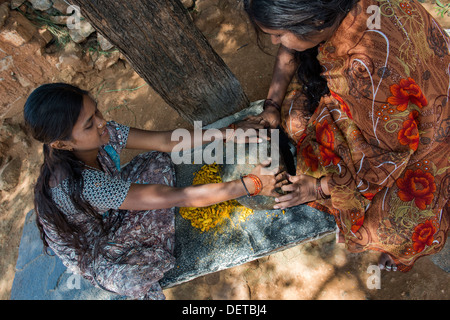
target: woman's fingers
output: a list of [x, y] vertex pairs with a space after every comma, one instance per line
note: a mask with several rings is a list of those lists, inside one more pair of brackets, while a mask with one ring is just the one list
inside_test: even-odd
[[287, 202], [293, 199], [294, 199], [295, 195], [292, 193], [287, 193], [289, 194], [279, 196], [274, 200], [280, 204]]
[[226, 141], [232, 141], [236, 143], [260, 143], [264, 141], [271, 141], [270, 136], [267, 131], [262, 132], [261, 129], [265, 129], [269, 127], [268, 123], [264, 120], [256, 121], [245, 120], [234, 124], [236, 126], [232, 129], [226, 129], [227, 134]]
[[282, 191], [288, 192], [292, 192], [297, 190], [298, 187], [294, 184], [287, 184], [281, 187]]
[[296, 200], [297, 202], [297, 196], [293, 193], [288, 193], [290, 194], [282, 195], [283, 196], [278, 195], [275, 199], [275, 200], [277, 203], [274, 207], [274, 209], [282, 209], [290, 207], [297, 205]]

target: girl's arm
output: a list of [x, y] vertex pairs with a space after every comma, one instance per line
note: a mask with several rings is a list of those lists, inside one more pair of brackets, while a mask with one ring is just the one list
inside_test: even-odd
[[[203, 207], [240, 197], [247, 194], [240, 180], [236, 180], [231, 182], [223, 183], [189, 186], [184, 188], [177, 188], [164, 185], [154, 185], [132, 184], [126, 197], [119, 209], [132, 210], [143, 210], [160, 209], [174, 207]], [[245, 178], [245, 183], [254, 190], [252, 182], [249, 178]]]
[[[132, 184], [124, 201], [119, 209], [130, 210], [146, 210], [167, 208], [174, 207], [203, 207], [240, 197], [248, 194], [241, 180], [235, 180], [229, 182], [199, 185], [195, 185], [182, 188], [177, 188], [164, 185], [158, 185]], [[258, 166], [251, 172], [260, 178], [263, 186], [260, 195], [275, 196], [280, 195], [274, 190], [286, 183], [284, 173], [280, 173], [276, 175], [274, 171], [271, 172], [263, 167], [269, 164], [267, 162]], [[256, 189], [254, 182], [250, 177], [245, 177], [244, 182], [250, 194], [254, 193]]]
[[[179, 129], [184, 139], [177, 137], [178, 140], [172, 141], [172, 135], [174, 131], [150, 131], [134, 128], [130, 128], [126, 146], [127, 149], [150, 150], [165, 152], [170, 153], [177, 144], [182, 143], [185, 148], [190, 148], [195, 145], [201, 145], [212, 140], [204, 140], [203, 135], [195, 135], [193, 130], [183, 129]], [[218, 129], [225, 138], [225, 129]]]
[[[244, 129], [242, 136], [235, 136], [234, 129], [230, 128], [213, 129], [205, 130], [198, 129], [194, 130], [182, 129], [178, 129], [171, 131], [150, 131], [133, 128], [130, 128], [127, 141], [126, 148], [130, 149], [149, 150], [159, 151], [168, 153], [172, 152], [175, 146], [178, 146], [178, 149], [190, 149], [213, 141], [217, 139], [224, 140], [234, 139], [237, 143], [250, 142], [260, 142], [256, 131], [247, 131]], [[208, 134], [203, 133], [208, 132]]]

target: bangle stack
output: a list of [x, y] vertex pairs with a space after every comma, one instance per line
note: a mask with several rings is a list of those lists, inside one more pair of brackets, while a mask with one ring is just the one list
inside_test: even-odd
[[[249, 174], [242, 177], [241, 176], [241, 181], [244, 186], [245, 189], [248, 197], [258, 195], [262, 190], [262, 182], [258, 176], [251, 174]], [[255, 186], [255, 192], [251, 194], [248, 190], [243, 179], [247, 177], [251, 178]]]
[[332, 197], [330, 195], [326, 195], [323, 190], [321, 186], [321, 181], [323, 177], [322, 177], [316, 180], [316, 186], [317, 198], [320, 199], [328, 199]]
[[265, 111], [266, 107], [271, 106], [275, 108], [279, 111], [281, 111], [281, 106], [275, 102], [271, 99], [266, 99], [264, 102], [263, 108]]

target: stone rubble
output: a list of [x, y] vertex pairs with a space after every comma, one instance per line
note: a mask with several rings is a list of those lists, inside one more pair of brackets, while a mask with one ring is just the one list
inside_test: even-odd
[[[90, 23], [81, 16], [79, 20], [79, 28], [74, 28], [69, 24], [77, 19], [73, 19], [75, 12], [65, 0], [13, 0], [0, 3], [0, 88], [4, 93], [0, 98], [0, 121], [18, 112], [18, 108], [31, 91], [41, 83], [59, 80], [68, 82], [84, 77], [79, 74], [93, 69], [104, 70], [125, 58], [114, 45], [110, 43], [108, 39], [96, 31]], [[219, 0], [181, 0], [182, 4], [188, 9], [191, 16], [198, 27], [201, 31], [213, 29], [223, 21], [223, 15], [220, 8], [221, 4]], [[74, 44], [84, 49], [75, 53], [67, 51], [73, 51]], [[47, 25], [38, 26], [42, 18], [47, 20]], [[66, 36], [58, 46], [59, 37], [63, 32]], [[59, 75], [50, 79], [45, 76], [54, 74]], [[40, 18], [35, 20], [36, 16]]]
[[[73, 11], [65, 0], [11, 0], [0, 2], [0, 92], [0, 131], [2, 135], [0, 142], [0, 190], [5, 192], [13, 190], [17, 185], [20, 177], [21, 161], [7, 158], [8, 153], [13, 143], [9, 136], [2, 133], [11, 131], [11, 125], [8, 121], [14, 118], [16, 122], [22, 123], [21, 112], [26, 99], [33, 89], [46, 82], [62, 81], [78, 85], [77, 81], [91, 75], [95, 72], [104, 70], [125, 59], [118, 49], [102, 35], [96, 31], [88, 21], [80, 17], [80, 28], [68, 28], [68, 23], [73, 16]], [[55, 31], [64, 32], [67, 36], [61, 46], [57, 44]], [[182, 1], [186, 8], [191, 8], [195, 5], [193, 0]], [[28, 144], [28, 140], [23, 133], [18, 135], [24, 145]], [[36, 17], [47, 19], [47, 25], [40, 26], [40, 21]]]

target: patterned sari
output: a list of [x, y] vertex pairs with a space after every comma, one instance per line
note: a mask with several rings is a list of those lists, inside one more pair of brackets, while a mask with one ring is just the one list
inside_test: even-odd
[[[327, 175], [330, 179], [331, 199], [309, 204], [333, 215], [350, 251], [355, 252], [374, 250], [389, 253], [401, 271], [408, 271], [419, 257], [436, 253], [444, 247], [449, 227], [449, 197], [450, 163], [449, 134], [450, 122], [448, 96], [450, 88], [450, 71], [449, 38], [442, 28], [417, 1], [361, 0], [347, 15], [333, 36], [319, 47], [318, 58], [324, 70], [322, 76], [326, 78], [331, 94], [322, 98], [312, 117], [307, 122], [302, 118], [304, 96], [299, 85], [292, 83], [283, 103], [282, 112], [283, 127], [297, 146], [297, 173], [319, 177]], [[373, 14], [380, 13], [378, 24]]]

